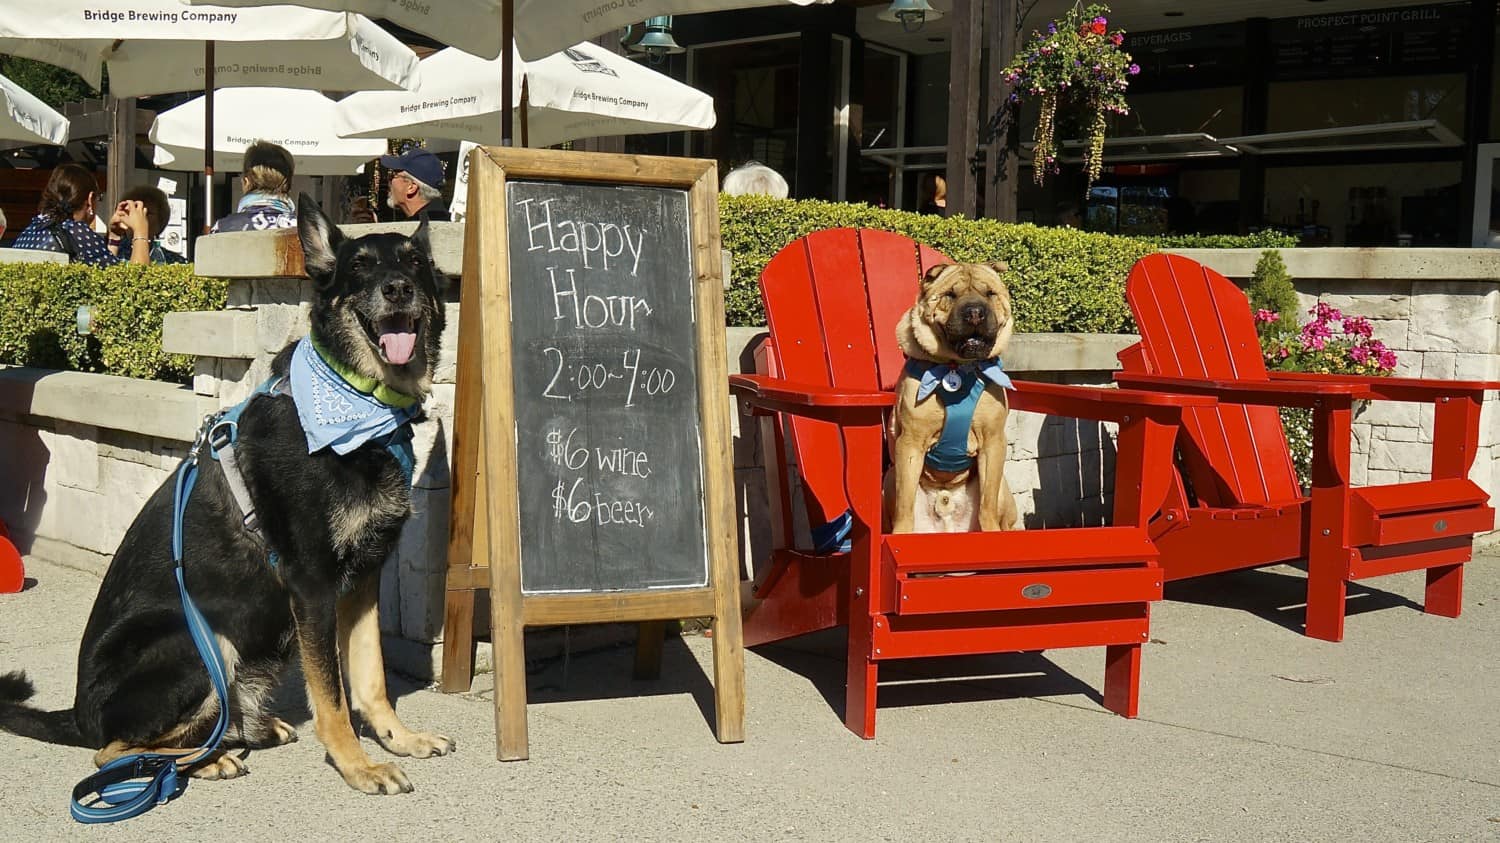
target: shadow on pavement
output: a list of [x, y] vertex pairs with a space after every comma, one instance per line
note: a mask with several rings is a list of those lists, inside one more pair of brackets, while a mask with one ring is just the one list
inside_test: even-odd
[[[1042, 652], [1035, 651], [888, 661], [881, 664], [877, 708], [884, 709], [970, 701], [1072, 696], [1080, 696], [1102, 704], [1102, 692], [1046, 659]], [[837, 716], [843, 717], [845, 697], [845, 636], [842, 630], [830, 630], [755, 648], [756, 653], [777, 665], [808, 680], [816, 688]]]
[[[1280, 566], [1281, 570], [1258, 569], [1235, 571], [1166, 583], [1164, 599], [1175, 601], [1244, 611], [1300, 634], [1304, 626], [1307, 581], [1305, 573]], [[1360, 583], [1352, 583], [1348, 585], [1347, 612], [1349, 616], [1398, 607], [1422, 609], [1420, 605], [1405, 597]]]

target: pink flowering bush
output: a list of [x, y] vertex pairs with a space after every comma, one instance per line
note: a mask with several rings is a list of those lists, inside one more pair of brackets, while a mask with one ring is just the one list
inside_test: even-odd
[[[1262, 348], [1267, 368], [1271, 370], [1363, 375], [1388, 375], [1396, 367], [1396, 355], [1380, 341], [1373, 339], [1373, 328], [1365, 317], [1345, 316], [1340, 310], [1320, 301], [1308, 313], [1314, 317], [1289, 338], [1284, 332], [1268, 337], [1269, 331], [1260, 331]], [[1256, 327], [1277, 325], [1281, 320], [1281, 313], [1262, 308], [1255, 313]]]
[[[1264, 250], [1246, 290], [1254, 315], [1254, 320], [1267, 370], [1310, 372], [1338, 375], [1389, 375], [1397, 364], [1395, 353], [1373, 337], [1373, 325], [1364, 317], [1349, 316], [1321, 301], [1308, 311], [1311, 321], [1297, 327], [1298, 297], [1278, 251]], [[1280, 408], [1280, 415], [1299, 481], [1308, 488], [1312, 455], [1312, 412], [1304, 408]], [[1363, 403], [1356, 402], [1357, 413]]]
[[1109, 114], [1125, 115], [1130, 111], [1125, 99], [1130, 77], [1141, 70], [1123, 49], [1124, 31], [1108, 29], [1107, 6], [1095, 3], [1081, 10], [1076, 4], [1063, 18], [1048, 24], [1045, 33], [1036, 31], [1001, 73], [1004, 80], [1013, 86], [1012, 103], [1030, 97], [1039, 100], [1040, 112], [1034, 136], [1033, 169], [1035, 182], [1043, 184], [1048, 173], [1059, 172], [1060, 147], [1056, 132], [1059, 110], [1073, 108], [1079, 109], [1086, 142], [1084, 157], [1087, 181], [1090, 186], [1101, 174], [1103, 146]]
[[[1314, 318], [1294, 333], [1286, 333], [1280, 313], [1263, 308], [1257, 310], [1255, 317], [1267, 369], [1273, 370], [1355, 375], [1389, 375], [1396, 366], [1396, 354], [1380, 341], [1372, 338], [1373, 328], [1365, 317], [1345, 316], [1340, 310], [1320, 301], [1307, 312]], [[1312, 452], [1312, 417], [1310, 409], [1282, 407], [1279, 413], [1299, 481], [1305, 489], [1310, 487]]]

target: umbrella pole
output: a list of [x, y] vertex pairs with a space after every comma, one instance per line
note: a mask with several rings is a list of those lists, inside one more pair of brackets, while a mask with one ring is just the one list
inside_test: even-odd
[[520, 120], [521, 146], [524, 148], [529, 148], [529, 128], [528, 121], [529, 101], [528, 80], [523, 78], [521, 99], [520, 106]]
[[503, 50], [501, 58], [502, 62], [502, 101], [504, 105], [502, 115], [502, 146], [513, 146], [513, 117], [514, 39], [514, 0], [502, 0], [502, 10]]
[[214, 168], [213, 164], [214, 134], [215, 41], [209, 39], [205, 44], [204, 152], [205, 198], [203, 234], [209, 234], [213, 221], [213, 184]]

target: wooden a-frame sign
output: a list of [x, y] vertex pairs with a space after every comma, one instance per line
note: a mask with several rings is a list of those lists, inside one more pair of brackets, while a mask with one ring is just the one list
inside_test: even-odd
[[743, 741], [743, 658], [734, 531], [716, 165], [704, 160], [482, 147], [471, 152], [454, 417], [452, 490], [442, 689], [468, 690], [472, 674], [475, 592], [490, 588], [498, 758], [515, 761], [528, 757], [523, 631], [526, 627], [583, 623], [642, 622], [636, 669], [658, 660], [664, 620], [712, 617], [717, 740]]

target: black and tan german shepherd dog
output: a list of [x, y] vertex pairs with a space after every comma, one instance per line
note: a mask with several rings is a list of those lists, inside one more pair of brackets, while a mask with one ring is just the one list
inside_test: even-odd
[[[450, 753], [455, 743], [445, 736], [411, 730], [400, 721], [388, 700], [377, 613], [380, 566], [395, 546], [410, 509], [410, 485], [394, 456], [370, 442], [340, 457], [327, 447], [310, 454], [291, 395], [271, 393], [253, 397], [240, 418], [237, 460], [259, 520], [261, 533], [248, 532], [218, 463], [205, 457], [185, 512], [183, 532], [185, 583], [216, 636], [229, 675], [231, 724], [224, 748], [268, 748], [296, 740], [295, 729], [266, 710], [267, 698], [295, 650], [299, 653], [316, 733], [347, 784], [372, 795], [409, 792], [413, 786], [397, 764], [374, 762], [362, 747], [351, 722], [351, 706], [391, 754], [423, 758]], [[0, 675], [0, 729], [40, 740], [97, 749], [96, 765], [137, 752], [194, 749], [208, 736], [218, 716], [218, 702], [185, 622], [171, 555], [174, 478], [167, 478], [128, 529], [104, 577], [81, 642], [73, 708], [46, 712], [23, 704], [34, 689], [22, 672]], [[347, 240], [310, 197], [298, 198], [298, 230], [315, 292], [311, 315], [313, 334], [334, 360], [403, 394], [424, 397], [430, 390], [444, 319], [440, 277], [432, 265], [425, 218], [410, 237], [388, 232]], [[221, 749], [192, 771], [199, 778], [233, 778], [247, 772], [240, 756]], [[293, 345], [272, 363], [275, 374], [286, 376]], [[273, 549], [280, 559], [274, 567], [267, 560]]]

